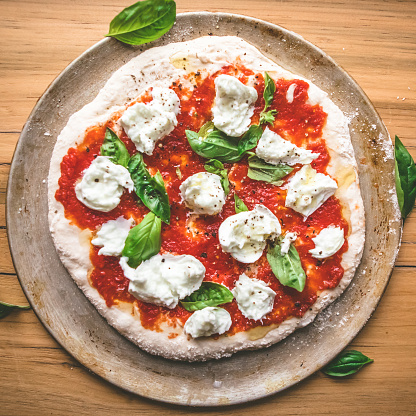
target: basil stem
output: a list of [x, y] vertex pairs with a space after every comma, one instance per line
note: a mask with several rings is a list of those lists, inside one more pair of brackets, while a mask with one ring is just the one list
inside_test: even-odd
[[397, 136], [395, 136], [395, 170], [396, 190], [400, 209], [403, 220], [407, 217], [414, 207], [416, 196], [416, 168], [414, 160], [410, 154]]
[[268, 123], [273, 124], [275, 119], [275, 115], [277, 114], [277, 110], [273, 110], [266, 112], [266, 111], [270, 106], [273, 100], [274, 95], [276, 90], [276, 86], [272, 78], [265, 71], [264, 80], [265, 86], [263, 94], [264, 102], [265, 100], [265, 105], [263, 110], [260, 115], [260, 124]]
[[234, 297], [230, 290], [226, 287], [220, 284], [213, 282], [202, 282], [200, 288], [182, 300], [181, 301], [182, 306], [188, 311], [194, 311], [202, 309], [208, 307], [212, 307], [220, 305], [227, 303], [232, 302]]
[[30, 309], [30, 306], [24, 306], [16, 305], [0, 301], [0, 319], [5, 317], [9, 315], [13, 310], [26, 310]]
[[130, 155], [126, 147], [116, 134], [110, 128], [106, 128], [106, 131], [104, 140], [100, 150], [101, 155], [108, 156], [113, 163], [118, 164], [127, 168], [130, 159]]
[[228, 173], [227, 169], [225, 169], [223, 163], [216, 159], [212, 159], [205, 163], [204, 168], [205, 168], [207, 172], [215, 174], [221, 177], [221, 184], [224, 190], [225, 195], [228, 195], [230, 190], [230, 185], [228, 177]]
[[146, 167], [146, 165], [143, 160], [142, 154], [137, 153], [129, 160], [128, 167], [135, 189], [136, 193], [142, 201], [144, 205], [163, 221], [168, 224], [170, 223], [170, 209], [169, 200], [163, 180], [163, 179], [159, 171], [152, 177]]
[[287, 254], [281, 254], [281, 238], [276, 241], [269, 244], [267, 251], [267, 259], [274, 274], [281, 284], [295, 289], [300, 292], [302, 292], [305, 286], [306, 280], [306, 275], [304, 270], [303, 270], [299, 255], [294, 245], [292, 243]]
[[176, 3], [172, 0], [147, 0], [140, 1], [126, 8], [122, 11], [111, 21], [108, 36], [113, 37], [122, 42], [133, 45], [138, 45], [150, 42], [159, 38], [164, 34], [171, 29], [176, 19]]
[[339, 355], [326, 366], [321, 371], [330, 376], [337, 377], [342, 377], [347, 376], [353, 374], [357, 372], [365, 365], [374, 361], [360, 352], [355, 350], [348, 350], [350, 351], [345, 351]]
[[249, 210], [245, 204], [238, 196], [235, 192], [234, 194], [235, 206], [235, 210], [236, 214], [241, 213], [239, 212], [249, 211]]
[[293, 171], [293, 168], [287, 165], [276, 165], [270, 164], [253, 154], [249, 156], [248, 161], [249, 167], [247, 176], [254, 180], [260, 181], [264, 181], [279, 186], [283, 183], [280, 179], [281, 179]]
[[122, 252], [122, 256], [128, 257], [128, 263], [131, 268], [136, 268], [144, 261], [159, 253], [161, 246], [161, 220], [153, 212], [149, 212], [138, 225], [134, 227], [130, 230], [125, 242], [125, 245]]

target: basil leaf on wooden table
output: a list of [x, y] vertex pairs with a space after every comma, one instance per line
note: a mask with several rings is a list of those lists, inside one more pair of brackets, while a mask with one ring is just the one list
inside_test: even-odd
[[126, 147], [116, 134], [110, 128], [106, 128], [105, 138], [101, 147], [100, 152], [102, 156], [108, 156], [113, 163], [121, 165], [127, 168], [130, 159], [130, 155]]
[[253, 154], [249, 156], [248, 161], [249, 167], [247, 176], [251, 179], [259, 181], [264, 181], [279, 186], [283, 183], [279, 179], [281, 179], [293, 171], [293, 168], [287, 165], [282, 164], [278, 165], [269, 164], [255, 155]]
[[125, 242], [125, 245], [122, 252], [122, 256], [129, 258], [128, 263], [131, 268], [136, 268], [144, 261], [159, 253], [161, 246], [161, 220], [154, 213], [149, 212], [138, 225], [137, 225], [130, 230]]
[[150, 42], [159, 38], [164, 34], [171, 29], [176, 19], [176, 3], [172, 0], [147, 0], [140, 1], [126, 8], [122, 11], [111, 21], [110, 25], [109, 32], [106, 36], [113, 37], [124, 43], [134, 45], [138, 45]]
[[374, 361], [360, 352], [355, 350], [348, 350], [350, 351], [345, 351], [339, 355], [326, 366], [321, 370], [326, 374], [335, 377], [342, 377], [347, 376], [353, 374], [357, 372], [365, 365]]
[[236, 214], [241, 213], [239, 212], [249, 211], [249, 210], [243, 201], [239, 198], [237, 194], [235, 192], [234, 196], [235, 204], [235, 210]]
[[287, 254], [281, 254], [281, 238], [270, 244], [267, 249], [267, 259], [274, 274], [281, 284], [295, 289], [300, 292], [302, 292], [305, 286], [306, 278], [306, 274], [302, 267], [299, 255], [294, 245], [292, 243]]
[[227, 195], [228, 195], [230, 190], [230, 186], [228, 177], [228, 173], [227, 169], [225, 169], [223, 163], [216, 159], [210, 159], [204, 166], [207, 172], [215, 174], [221, 177], [221, 184], [224, 190], [226, 196]]
[[240, 154], [244, 154], [247, 151], [252, 149], [257, 146], [257, 144], [260, 139], [263, 132], [262, 128], [260, 126], [256, 125], [251, 125], [248, 130], [242, 137], [239, 141], [238, 144], [238, 150]]
[[142, 154], [138, 153], [132, 156], [128, 164], [128, 169], [135, 188], [136, 193], [142, 201], [144, 205], [163, 221], [168, 224], [170, 223], [170, 209], [169, 200], [163, 180], [163, 179], [159, 171], [152, 177], [146, 167], [146, 165], [143, 160]]
[[227, 135], [214, 127], [213, 123], [210, 122], [203, 125], [198, 133], [190, 130], [185, 131], [188, 141], [193, 151], [204, 158], [211, 159], [216, 159], [222, 162], [231, 163], [239, 161], [242, 157], [238, 150], [237, 140]]
[[266, 112], [266, 111], [270, 106], [273, 100], [274, 95], [276, 90], [276, 87], [274, 82], [268, 74], [269, 73], [265, 72], [264, 80], [265, 86], [263, 94], [264, 102], [265, 100], [265, 105], [263, 110], [260, 115], [260, 124], [269, 123], [274, 124], [275, 115], [277, 114], [277, 110], [273, 110]]
[[0, 319], [5, 317], [9, 315], [13, 310], [26, 310], [30, 309], [30, 306], [24, 306], [16, 305], [0, 301]]
[[207, 307], [212, 307], [220, 305], [231, 302], [234, 298], [233, 295], [229, 289], [223, 285], [213, 282], [202, 282], [200, 288], [182, 300], [181, 301], [182, 306], [188, 311], [194, 311], [203, 309]]
[[395, 136], [395, 156], [396, 188], [399, 205], [403, 220], [407, 217], [413, 208], [415, 203], [416, 193], [416, 168], [414, 160], [410, 154], [397, 136]]

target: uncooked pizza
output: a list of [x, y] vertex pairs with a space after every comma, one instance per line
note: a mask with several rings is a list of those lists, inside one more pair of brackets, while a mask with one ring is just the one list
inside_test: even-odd
[[311, 321], [326, 306], [338, 297], [350, 282], [360, 261], [364, 243], [364, 213], [355, 161], [346, 118], [325, 92], [308, 80], [286, 71], [239, 37], [210, 37], [148, 49], [116, 71], [93, 101], [72, 116], [58, 138], [51, 161], [49, 177], [49, 215], [50, 229], [60, 258], [72, 277], [99, 311], [118, 331], [147, 352], [171, 359], [195, 361], [229, 356], [236, 351], [270, 346]]

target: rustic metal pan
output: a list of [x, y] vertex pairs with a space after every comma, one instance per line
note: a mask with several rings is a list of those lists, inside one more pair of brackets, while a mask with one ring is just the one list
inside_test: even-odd
[[[63, 71], [39, 100], [23, 129], [12, 163], [7, 195], [7, 217], [9, 241], [14, 263], [22, 286], [33, 308], [46, 328], [65, 349], [90, 370], [123, 389], [150, 398], [172, 403], [196, 406], [212, 406], [246, 402], [280, 391], [298, 382], [319, 369], [349, 344], [370, 317], [381, 297], [390, 277], [400, 243], [401, 225], [395, 194], [393, 153], [388, 132], [368, 99], [352, 78], [323, 52], [297, 35], [280, 27], [255, 19], [237, 15], [209, 13], [188, 13], [178, 15], [177, 22], [171, 31], [161, 39], [143, 47], [131, 47], [107, 38], [88, 50]], [[124, 63], [144, 50], [172, 42], [188, 40], [211, 33], [218, 35], [239, 35], [287, 69], [314, 81], [321, 88], [329, 93], [336, 104], [352, 118], [350, 129], [359, 167], [361, 186], [366, 212], [367, 238], [362, 262], [351, 285], [339, 300], [322, 312], [312, 324], [270, 348], [253, 352], [238, 353], [231, 358], [203, 363], [174, 362], [145, 353], [109, 326], [74, 283], [59, 259], [48, 230], [46, 181], [51, 154], [57, 137], [71, 115], [92, 100], [113, 72]]]

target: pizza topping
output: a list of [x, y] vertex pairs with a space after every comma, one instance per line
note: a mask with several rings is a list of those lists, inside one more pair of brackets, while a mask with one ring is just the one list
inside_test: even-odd
[[243, 273], [239, 278], [232, 292], [236, 299], [237, 303], [239, 309], [246, 318], [256, 320], [260, 320], [273, 310], [274, 299], [277, 293], [271, 289], [265, 282], [255, 278], [250, 278]]
[[293, 232], [289, 232], [287, 233], [286, 233], [281, 243], [281, 252], [283, 255], [288, 253], [291, 243], [295, 241], [297, 238], [297, 233]]
[[127, 236], [129, 233], [132, 223], [131, 219], [128, 220], [120, 216], [118, 219], [109, 221], [103, 224], [97, 233], [95, 238], [91, 240], [91, 244], [102, 247], [98, 253], [99, 255], [114, 256], [120, 256], [123, 250]]
[[125, 145], [119, 138], [111, 129], [107, 127], [103, 143], [100, 149], [101, 156], [108, 156], [112, 163], [121, 165], [127, 168], [130, 157], [130, 155]]
[[258, 181], [262, 181], [270, 183], [277, 186], [280, 186], [284, 183], [281, 179], [293, 171], [293, 168], [287, 165], [281, 164], [276, 166], [276, 165], [268, 163], [253, 154], [248, 157], [248, 169], [247, 176], [251, 179]]
[[229, 217], [223, 222], [219, 228], [219, 240], [223, 251], [229, 253], [237, 260], [243, 263], [252, 263], [260, 258], [266, 245], [266, 239], [270, 238], [274, 238], [280, 235], [281, 231], [280, 223], [274, 214], [267, 208], [263, 205], [259, 204], [251, 211], [244, 211]]
[[327, 258], [333, 255], [341, 248], [344, 243], [344, 232], [341, 228], [337, 227], [331, 225], [320, 232], [316, 237], [312, 239], [315, 244], [315, 248], [309, 250], [309, 254], [310, 252], [314, 258], [321, 259]]
[[125, 167], [112, 163], [107, 156], [99, 156], [94, 159], [89, 167], [84, 171], [82, 179], [75, 187], [75, 191], [77, 199], [89, 208], [99, 211], [108, 212], [116, 208], [119, 203], [125, 187], [130, 193], [133, 189], [133, 184], [128, 171]]
[[299, 163], [304, 164], [310, 164], [315, 159], [319, 157], [319, 153], [314, 153], [310, 150], [298, 147], [287, 140], [285, 140], [279, 135], [266, 127], [258, 143], [256, 150], [256, 155], [267, 162], [274, 165], [285, 164], [291, 166]]
[[264, 80], [265, 85], [264, 89], [263, 96], [265, 103], [263, 111], [261, 112], [259, 120], [260, 124], [264, 124], [268, 123], [273, 124], [275, 120], [275, 117], [277, 113], [277, 110], [266, 111], [270, 106], [273, 100], [276, 89], [275, 83], [271, 77], [265, 71]]
[[206, 281], [201, 284], [200, 288], [185, 298], [181, 301], [181, 305], [188, 311], [194, 311], [202, 309], [208, 307], [216, 306], [228, 303], [233, 301], [234, 297], [231, 291], [225, 286], [221, 284], [209, 281]]
[[194, 312], [184, 325], [184, 332], [194, 338], [202, 337], [217, 334], [221, 335], [231, 327], [232, 322], [230, 314], [224, 309], [216, 307], [208, 307]]
[[169, 254], [158, 254], [143, 262], [137, 269], [132, 268], [128, 265], [126, 256], [120, 259], [120, 265], [126, 277], [130, 280], [128, 292], [141, 301], [165, 307], [172, 309], [176, 307], [180, 299], [184, 298], [199, 288], [205, 275], [205, 268], [201, 262], [191, 255], [180, 255], [176, 256]]
[[213, 121], [215, 127], [232, 137], [238, 137], [248, 130], [254, 110], [254, 105], [258, 96], [257, 91], [252, 87], [248, 87], [236, 78], [229, 75], [221, 74], [215, 80], [216, 96], [214, 106], [212, 107]]
[[248, 207], [245, 204], [242, 199], [240, 199], [238, 195], [235, 193], [234, 192], [235, 210], [236, 214], [241, 213], [239, 212], [249, 211]]
[[328, 198], [332, 196], [337, 188], [337, 183], [329, 176], [318, 172], [309, 165], [305, 165], [293, 176], [289, 183], [288, 188], [285, 205], [300, 213], [305, 217], [307, 217], [317, 210]]
[[294, 92], [297, 86], [297, 85], [295, 82], [288, 87], [286, 94], [286, 101], [287, 99], [288, 103], [292, 103], [294, 99]]
[[154, 87], [152, 91], [153, 100], [147, 104], [140, 102], [135, 104], [127, 109], [121, 118], [120, 122], [126, 133], [134, 143], [138, 151], [151, 155], [154, 150], [156, 142], [171, 132], [177, 124], [177, 116], [180, 110], [180, 101], [173, 89]]
[[212, 159], [205, 163], [204, 168], [205, 168], [207, 172], [215, 174], [221, 177], [221, 184], [224, 190], [225, 195], [227, 196], [230, 190], [230, 186], [228, 176], [228, 172], [226, 168], [224, 167], [223, 163], [216, 159]]

